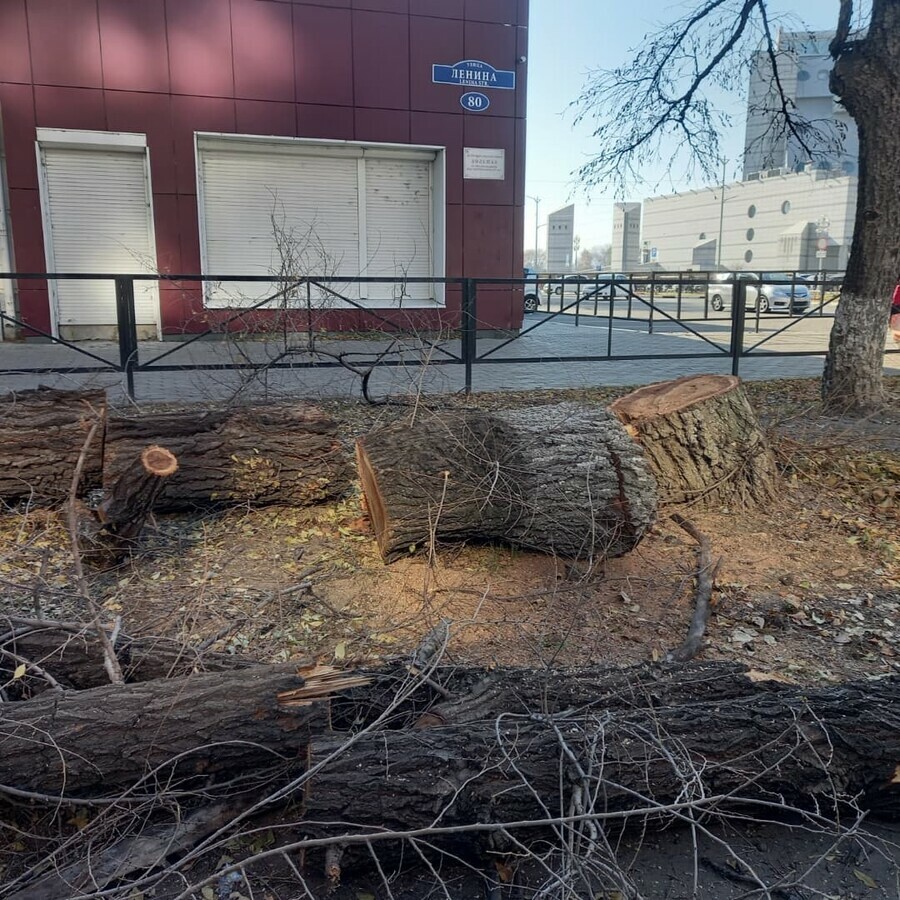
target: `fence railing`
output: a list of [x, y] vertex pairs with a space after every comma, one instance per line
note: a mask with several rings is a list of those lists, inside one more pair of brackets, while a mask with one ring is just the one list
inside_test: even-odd
[[[0, 312], [0, 325], [69, 349], [78, 363], [1, 367], [0, 375], [121, 372], [128, 396], [134, 398], [138, 373], [227, 370], [266, 370], [341, 367], [367, 378], [375, 367], [457, 365], [463, 368], [465, 392], [472, 392], [474, 368], [483, 364], [577, 363], [631, 360], [728, 359], [735, 376], [746, 357], [823, 355], [826, 350], [821, 325], [810, 340], [819, 345], [773, 349], [775, 340], [791, 329], [802, 330], [806, 322], [832, 317], [840, 296], [841, 276], [834, 273], [803, 277], [797, 273], [648, 273], [547, 278], [354, 278], [338, 276], [279, 279], [272, 276], [213, 276], [205, 275], [0, 273], [0, 279], [20, 281], [91, 281], [115, 296], [116, 359], [103, 356], [89, 343], [77, 342], [47, 332], [9, 312]], [[209, 327], [188, 328], [164, 351], [140, 342], [135, 302], [136, 284], [161, 281], [193, 291], [235, 282], [268, 286], [267, 295], [230, 307], [202, 309]], [[186, 348], [209, 337], [237, 334], [271, 342], [276, 349], [263, 359], [241, 358], [184, 361]], [[323, 346], [319, 330], [337, 308], [363, 313], [369, 337], [375, 331], [381, 339], [363, 349], [337, 352]], [[535, 352], [524, 338], [554, 322], [599, 328], [599, 335], [579, 344], [578, 352], [564, 352], [558, 339], [551, 351]], [[523, 307], [522, 329], [498, 337], [478, 299], [505, 286]], [[431, 285], [434, 295], [448, 294], [447, 309], [435, 304], [432, 325], [408, 292], [415, 285]], [[690, 339], [690, 350], [661, 352], [642, 337], [663, 333]], [[366, 285], [393, 285], [393, 302], [373, 306], [360, 298]], [[296, 334], [307, 335], [306, 344], [287, 339]], [[414, 342], [403, 345], [402, 336], [414, 336]]]

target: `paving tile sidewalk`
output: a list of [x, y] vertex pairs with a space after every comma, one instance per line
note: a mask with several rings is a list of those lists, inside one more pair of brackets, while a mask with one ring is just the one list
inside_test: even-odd
[[[726, 321], [695, 322], [690, 325], [701, 337], [672, 322], [656, 322], [651, 335], [646, 320], [614, 320], [611, 335], [606, 318], [581, 317], [577, 328], [571, 315], [550, 319], [540, 314], [526, 318], [526, 327], [542, 322], [538, 327], [508, 344], [497, 338], [478, 340], [478, 354], [494, 351], [473, 369], [474, 391], [515, 390], [641, 384], [702, 372], [728, 373], [732, 368], [729, 354], [730, 324]], [[142, 363], [174, 350], [164, 361], [170, 364], [208, 366], [205, 370], [135, 373], [137, 402], [213, 403], [239, 398], [253, 400], [293, 397], [327, 398], [360, 396], [361, 376], [341, 367], [285, 368], [252, 373], [231, 371], [215, 367], [238, 362], [269, 363], [285, 350], [280, 342], [203, 340], [186, 346], [173, 342], [141, 342], [140, 355]], [[0, 390], [9, 391], [44, 385], [61, 388], [106, 386], [114, 402], [125, 398], [123, 375], [119, 373], [83, 373], [74, 369], [100, 364], [70, 348], [48, 344], [0, 343], [0, 369], [55, 368], [57, 372], [45, 374], [7, 374], [0, 376]], [[370, 378], [370, 395], [452, 392], [462, 390], [465, 376], [462, 365], [440, 363], [447, 356], [439, 351], [425, 354], [411, 350], [388, 357], [396, 365], [377, 368]], [[807, 319], [776, 335], [790, 320], [774, 318], [763, 321], [758, 336], [749, 322], [744, 347], [768, 338], [759, 351], [825, 353], [830, 319]], [[744, 357], [740, 362], [740, 376], [755, 380], [820, 375], [823, 356]], [[319, 346], [329, 354], [318, 362], [330, 362], [341, 353], [348, 362], [356, 366], [387, 348], [388, 341], [320, 339]], [[691, 354], [691, 359], [633, 359], [586, 362], [566, 361], [564, 357], [607, 354], [608, 348], [616, 356]], [[86, 342], [78, 346], [114, 363], [119, 358], [115, 342]], [[279, 358], [285, 365], [308, 360], [312, 357], [299, 350]], [[886, 371], [900, 374], [900, 353], [885, 356]], [[458, 338], [439, 344], [452, 354], [460, 354]], [[502, 361], [538, 356], [545, 361], [534, 363]], [[427, 355], [428, 365], [415, 364]]]

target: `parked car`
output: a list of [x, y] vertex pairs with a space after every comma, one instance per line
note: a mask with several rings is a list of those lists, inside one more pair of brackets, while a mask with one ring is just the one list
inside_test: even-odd
[[712, 276], [708, 290], [709, 303], [713, 310], [720, 311], [731, 303], [733, 286], [730, 282], [735, 279], [747, 282], [746, 299], [747, 308], [761, 313], [770, 312], [785, 312], [804, 313], [810, 308], [810, 291], [808, 285], [799, 280], [792, 283], [791, 276], [786, 273], [774, 272], [765, 272], [761, 273], [739, 272], [735, 273], [718, 273]]
[[534, 269], [525, 266], [524, 271], [524, 277], [528, 283], [525, 284], [523, 302], [524, 311], [526, 314], [535, 312], [538, 308], [538, 293], [539, 289], [538, 274]]
[[555, 289], [556, 295], [561, 295], [564, 287], [566, 293], [579, 296], [584, 300], [608, 299], [612, 293], [612, 286], [616, 286], [615, 296], [619, 298], [626, 298], [628, 290], [635, 290], [631, 276], [619, 273], [603, 272], [605, 273], [579, 273], [564, 277], [564, 284], [558, 285]]

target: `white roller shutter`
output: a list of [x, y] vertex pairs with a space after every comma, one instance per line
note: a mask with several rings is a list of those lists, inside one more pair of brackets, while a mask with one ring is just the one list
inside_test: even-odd
[[432, 164], [431, 160], [415, 159], [367, 158], [365, 162], [367, 275], [374, 277], [391, 277], [397, 279], [397, 284], [371, 284], [368, 289], [370, 299], [392, 299], [397, 305], [409, 299], [426, 299], [435, 295], [431, 284], [408, 284], [405, 279], [432, 276], [433, 238]]
[[[136, 273], [156, 271], [156, 259], [145, 151], [120, 151], [104, 149], [42, 146], [42, 199], [44, 211], [48, 270], [61, 273]], [[52, 283], [58, 325], [116, 325], [115, 289], [112, 281], [61, 281]], [[138, 324], [155, 324], [158, 320], [158, 290], [154, 282], [135, 282], [136, 319]]]
[[[346, 299], [376, 306], [431, 305], [435, 294], [432, 285], [407, 285], [406, 279], [434, 275], [433, 231], [435, 218], [433, 185], [435, 152], [424, 148], [388, 148], [371, 145], [259, 139], [243, 136], [198, 135], [198, 185], [204, 273], [212, 276], [273, 275], [272, 282], [209, 282], [206, 301], [213, 307], [238, 307], [256, 304], [284, 289], [277, 276], [387, 277], [398, 279], [395, 285], [332, 283], [331, 288]], [[316, 306], [340, 307], [349, 305], [330, 293], [312, 289]], [[287, 298], [288, 306], [305, 306], [306, 292], [302, 289]], [[286, 301], [279, 297], [268, 305], [279, 306]]]
[[[303, 154], [215, 147], [201, 150], [200, 165], [205, 273], [212, 275], [274, 275], [283, 272], [297, 275], [359, 276], [359, 218], [356, 159]], [[284, 286], [277, 283], [221, 282], [209, 286], [208, 301], [215, 306], [243, 306], [272, 295]], [[330, 286], [339, 293], [356, 299], [358, 286], [341, 283]], [[306, 295], [302, 293], [294, 302], [303, 304]]]

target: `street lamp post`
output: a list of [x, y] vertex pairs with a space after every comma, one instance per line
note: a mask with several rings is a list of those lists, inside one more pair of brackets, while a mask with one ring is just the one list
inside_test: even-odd
[[[823, 215], [818, 219], [816, 224], [817, 244], [817, 250], [816, 254], [817, 258], [819, 278], [821, 279], [827, 252], [830, 222], [829, 218]], [[824, 283], [821, 289], [824, 297]]]
[[722, 180], [720, 190], [720, 199], [719, 222], [718, 234], [716, 252], [716, 264], [717, 270], [721, 270], [724, 210], [725, 200], [726, 174], [726, 170], [727, 160], [723, 160], [723, 167]]
[[536, 272], [538, 269], [538, 242], [539, 220], [539, 206], [542, 198], [536, 196], [526, 195], [528, 200], [529, 198], [535, 202], [535, 228], [534, 251], [534, 266]]

